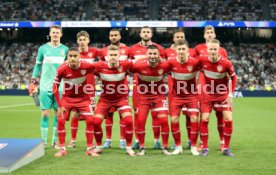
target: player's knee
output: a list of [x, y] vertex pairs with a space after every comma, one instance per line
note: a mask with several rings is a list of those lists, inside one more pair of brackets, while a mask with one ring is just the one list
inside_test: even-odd
[[197, 115], [191, 115], [190, 117], [190, 121], [194, 123], [194, 122], [198, 122], [198, 118]]
[[201, 116], [201, 121], [207, 121], [205, 122], [209, 121], [210, 113], [202, 113]]
[[122, 113], [121, 117], [124, 118], [128, 116], [131, 116], [132, 115], [131, 112], [126, 112]]
[[78, 117], [78, 113], [75, 111], [70, 112], [73, 114], [71, 114], [73, 118], [77, 118]]
[[95, 127], [97, 127], [101, 126], [103, 119], [98, 117], [94, 117], [93, 122]]
[[232, 116], [228, 116], [224, 117], [224, 120], [225, 122], [232, 121]]
[[159, 120], [162, 118], [168, 118], [168, 115], [164, 113], [160, 113], [157, 115]]
[[171, 123], [179, 123], [179, 117], [177, 116], [172, 116], [171, 119]]
[[50, 115], [50, 110], [43, 110], [42, 112], [42, 116], [45, 117], [49, 117]]
[[125, 125], [132, 125], [133, 121], [132, 122], [132, 118], [129, 114], [128, 116], [124, 117], [124, 121]]
[[230, 111], [223, 111], [223, 117], [224, 121], [232, 121], [232, 112]]
[[86, 124], [89, 125], [93, 125], [93, 117], [91, 116], [87, 116], [86, 119]]

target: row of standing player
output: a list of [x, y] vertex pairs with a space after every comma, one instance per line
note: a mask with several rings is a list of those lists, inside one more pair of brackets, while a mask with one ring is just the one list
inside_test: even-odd
[[[130, 58], [135, 59], [140, 59], [146, 57], [146, 49], [148, 45], [157, 45], [159, 49], [161, 57], [165, 58], [170, 59], [176, 56], [174, 44], [169, 48], [164, 51], [161, 46], [151, 41], [152, 33], [151, 29], [147, 27], [143, 27], [141, 31], [140, 36], [142, 40], [138, 43], [130, 48], [119, 42], [121, 38], [119, 30], [114, 29], [110, 31], [109, 37], [112, 45], [119, 45], [121, 52], [121, 58], [124, 59]], [[89, 35], [85, 32], [80, 32], [77, 37], [77, 42], [78, 42], [81, 54], [81, 57], [87, 61], [92, 62], [99, 55], [102, 61], [107, 53], [107, 47], [99, 51], [95, 48], [88, 48], [89, 40]], [[155, 140], [155, 147], [160, 148], [159, 136], [160, 134], [160, 126], [159, 121], [156, 116], [156, 112], [152, 112], [153, 122], [153, 128]], [[104, 147], [111, 147], [111, 135], [112, 121], [113, 111], [109, 111], [109, 115], [106, 119], [107, 140]], [[74, 147], [75, 141], [77, 131], [78, 121], [77, 112], [72, 119], [71, 127], [72, 135], [72, 140], [68, 146]], [[223, 129], [223, 121], [222, 112], [217, 112], [218, 122], [218, 129], [220, 134], [221, 146], [224, 142]], [[206, 54], [206, 44], [200, 44], [194, 49], [190, 49], [190, 55], [201, 55]], [[215, 32], [213, 26], [207, 26], [204, 31], [204, 37], [206, 40], [206, 42], [211, 39], [215, 38]], [[49, 111], [44, 108], [42, 104], [43, 113], [42, 114], [42, 136], [45, 141], [45, 126], [43, 126], [45, 118], [50, 115], [45, 115], [45, 111]], [[124, 128], [125, 126], [122, 119], [120, 124], [121, 132], [121, 137], [120, 146], [124, 149]], [[180, 31], [175, 33], [173, 38], [174, 42], [185, 39], [184, 33]], [[190, 116], [189, 117], [186, 112], [186, 123], [189, 142], [190, 144], [190, 131], [191, 127]], [[225, 49], [220, 49], [220, 55], [227, 56]], [[53, 40], [61, 39], [54, 35], [51, 38], [51, 44]], [[138, 138], [134, 144], [134, 148], [138, 148]], [[93, 78], [92, 77], [88, 79], [92, 81], [93, 84]], [[173, 123], [178, 123], [178, 121], [173, 120]], [[37, 78], [37, 76], [33, 76], [33, 78]], [[91, 105], [95, 105], [92, 102]], [[55, 143], [55, 140], [52, 141]], [[51, 31], [50, 34], [51, 37]], [[39, 64], [39, 62], [36, 63]], [[134, 95], [135, 98], [135, 92]], [[44, 142], [47, 143], [47, 141]]]
[[[151, 41], [152, 36], [152, 32], [150, 28], [144, 27], [141, 31], [140, 35], [141, 41], [130, 48], [124, 44], [120, 42], [121, 36], [120, 31], [116, 29], [112, 29], [109, 34], [109, 39], [112, 45], [116, 45], [120, 47], [121, 53], [120, 60], [129, 59], [140, 59], [146, 57], [146, 47], [151, 44], [158, 46], [160, 52], [162, 57], [168, 59], [175, 58], [176, 54], [175, 49], [175, 44], [171, 45], [171, 47], [164, 50], [161, 46]], [[87, 33], [80, 35], [81, 31], [77, 37], [77, 41], [81, 49], [81, 55], [82, 59], [88, 60], [92, 63], [95, 58], [100, 57], [100, 60], [105, 60], [107, 52], [107, 47], [106, 47], [99, 51], [98, 49], [94, 48], [88, 48], [89, 40], [89, 36]], [[161, 149], [161, 145], [159, 141], [160, 133], [160, 126], [157, 119], [155, 112], [152, 112], [152, 128], [154, 135], [154, 143], [153, 148], [157, 149]], [[111, 141], [113, 120], [113, 113], [114, 112], [110, 111], [109, 115], [106, 119], [106, 142], [103, 146], [103, 148], [110, 148], [112, 145]], [[69, 147], [75, 147], [76, 141], [76, 135], [78, 128], [78, 117], [73, 117], [71, 123], [71, 131], [72, 139], [68, 146]], [[218, 129], [220, 137], [220, 149], [223, 149], [224, 142], [223, 139], [223, 118], [221, 112], [215, 112], [218, 120]], [[195, 46], [195, 49], [189, 49], [190, 55], [193, 56], [206, 54], [206, 43]], [[214, 28], [212, 26], [208, 26], [204, 31], [204, 37], [207, 41], [216, 37]], [[120, 148], [125, 149], [125, 141], [124, 130], [125, 126], [122, 119], [120, 122]], [[186, 125], [188, 137], [188, 147], [191, 147], [190, 134], [191, 127], [190, 121], [190, 117], [186, 114]], [[185, 39], [185, 35], [183, 31], [179, 31], [174, 33], [173, 39], [174, 43], [175, 43], [179, 40]], [[220, 51], [223, 56], [227, 57], [227, 52], [222, 47]], [[139, 142], [137, 138], [133, 148], [135, 149], [139, 149]], [[92, 82], [94, 82], [94, 77], [91, 77]], [[185, 114], [185, 110], [183, 110], [183, 114]]]

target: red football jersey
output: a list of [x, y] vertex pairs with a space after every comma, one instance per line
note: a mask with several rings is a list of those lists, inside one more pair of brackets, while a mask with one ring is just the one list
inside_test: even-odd
[[[120, 49], [120, 56], [119, 60], [125, 60], [129, 58], [129, 47], [124, 44], [120, 43], [119, 47]], [[107, 55], [108, 46], [106, 47], [104, 47], [100, 52], [100, 60], [105, 61], [105, 59]]]
[[[163, 82], [163, 78], [165, 74], [169, 72], [169, 66], [167, 62], [160, 62], [157, 66], [153, 68], [149, 66], [148, 59], [149, 58], [144, 58], [133, 63], [133, 65], [130, 70], [130, 72], [135, 73], [137, 73], [138, 79], [137, 90], [137, 94], [142, 95], [152, 95], [165, 94], [166, 90]], [[159, 87], [159, 86], [163, 86], [164, 87]]]
[[102, 82], [102, 92], [100, 96], [100, 98], [101, 98], [110, 102], [112, 102], [120, 100], [128, 95], [128, 87], [126, 83], [125, 82], [125, 78], [127, 74], [127, 72], [129, 68], [132, 64], [132, 62], [127, 60], [123, 60], [125, 61], [119, 61], [119, 67], [117, 68], [110, 68], [108, 64], [108, 62], [101, 61], [94, 63], [95, 71], [96, 74], [98, 74]]
[[[142, 59], [147, 58], [147, 46], [142, 45], [140, 41], [139, 43], [134, 44], [130, 49], [129, 53], [130, 59]], [[137, 84], [138, 78], [136, 74], [134, 74], [133, 91], [133, 100], [137, 99], [136, 98], [137, 92]], [[156, 43], [152, 42], [152, 46], [153, 45], [157, 46], [160, 54], [161, 58], [165, 58], [164, 51], [163, 47], [160, 45]]]
[[86, 91], [91, 91], [92, 87], [87, 84], [87, 74], [92, 73], [94, 69], [92, 64], [82, 61], [80, 61], [80, 65], [79, 68], [75, 69], [70, 68], [68, 64], [64, 63], [57, 69], [57, 73], [55, 79], [54, 77], [54, 82], [53, 91], [58, 104], [58, 106], [62, 106], [60, 100], [59, 94], [57, 90], [61, 82], [63, 79], [64, 87], [62, 95], [62, 98], [67, 98], [68, 100], [69, 98], [72, 103], [77, 102], [75, 103], [80, 102], [84, 100], [88, 100], [89, 98], [89, 92]]
[[80, 52], [80, 56], [81, 60], [83, 60], [87, 62], [91, 63], [95, 62], [95, 60], [99, 55], [99, 50], [96, 48], [93, 47], [89, 48], [87, 52]]
[[[96, 48], [90, 47], [92, 48], [89, 48], [87, 52], [80, 52], [80, 60], [81, 60], [91, 63], [95, 62], [95, 60], [99, 55], [99, 50]], [[95, 88], [95, 79], [93, 74], [91, 73], [87, 75], [87, 83], [92, 85], [94, 90]], [[93, 91], [95, 90], [91, 91], [90, 96], [93, 97], [95, 96], [95, 91]]]
[[189, 56], [187, 61], [186, 62], [182, 64], [175, 59], [172, 59], [168, 60], [168, 62], [170, 69], [171, 73], [172, 85], [168, 88], [173, 88], [169, 91], [175, 96], [184, 97], [189, 97], [197, 95], [196, 80], [196, 75], [198, 70], [199, 72], [200, 68], [200, 64], [199, 60], [190, 56]]
[[[221, 100], [225, 99], [228, 96], [229, 90], [228, 84], [229, 80], [230, 79], [226, 76], [228, 75], [231, 77], [235, 76], [235, 73], [234, 68], [232, 64], [229, 60], [230, 59], [221, 56], [217, 62], [211, 62], [211, 61], [208, 57], [204, 56], [201, 57], [199, 57], [202, 70], [203, 70], [204, 78], [204, 84], [200, 84], [204, 87], [200, 88], [205, 92], [201, 92], [204, 93], [205, 98]], [[232, 87], [230, 87], [232, 91], [235, 89], [234, 84], [232, 84]]]
[[[135, 44], [131, 47], [129, 51], [129, 55], [131, 59], [138, 59], [147, 58], [147, 46], [142, 45], [140, 41], [139, 43]], [[164, 51], [163, 47], [160, 45], [156, 43], [152, 42], [152, 46], [153, 45], [157, 46], [160, 53], [160, 56], [163, 58], [165, 58]]]
[[[208, 55], [207, 51], [207, 47], [206, 43], [201, 43], [203, 44], [198, 44], [194, 49], [196, 55], [194, 56], [206, 56]], [[219, 55], [221, 55], [223, 57], [228, 58], [228, 56], [227, 52], [224, 48], [220, 47], [219, 51]]]

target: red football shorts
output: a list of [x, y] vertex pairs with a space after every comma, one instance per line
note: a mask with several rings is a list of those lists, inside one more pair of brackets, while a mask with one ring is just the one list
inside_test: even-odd
[[168, 114], [168, 107], [166, 97], [165, 95], [152, 96], [148, 96], [144, 95], [143, 96], [139, 96], [139, 97], [136, 102], [137, 102], [137, 107], [135, 112], [139, 115], [137, 116], [147, 116], [150, 109], [155, 112], [157, 112], [157, 115], [162, 114]]
[[186, 111], [186, 114], [184, 115], [192, 116], [190, 115], [194, 115], [198, 116], [199, 112], [199, 105], [198, 98], [196, 95], [194, 98], [186, 99], [179, 97], [173, 97], [169, 99], [169, 112], [171, 116], [180, 116], [181, 112], [182, 111]]
[[77, 103], [73, 103], [69, 101], [67, 100], [69, 99], [64, 98], [62, 99], [62, 103], [63, 107], [67, 110], [66, 111], [63, 115], [66, 121], [67, 119], [67, 122], [70, 118], [70, 115], [71, 111], [75, 111], [82, 115], [84, 117], [91, 116], [92, 114], [92, 113], [89, 107], [90, 103], [90, 100], [87, 100], [81, 101]]
[[213, 109], [218, 112], [227, 111], [232, 111], [232, 106], [226, 102], [224, 101], [226, 100], [216, 100], [204, 99], [200, 102], [201, 106], [200, 104], [200, 109], [201, 113], [211, 113], [212, 109]]
[[119, 113], [121, 115], [125, 112], [130, 112], [131, 114], [131, 108], [128, 102], [127, 98], [124, 98], [120, 100], [113, 102], [108, 101], [100, 98], [97, 105], [95, 112], [95, 114], [100, 114], [106, 117], [107, 117], [110, 111], [114, 111], [116, 109]]

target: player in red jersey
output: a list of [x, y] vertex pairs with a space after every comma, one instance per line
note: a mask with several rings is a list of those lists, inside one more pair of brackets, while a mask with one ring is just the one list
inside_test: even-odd
[[[89, 33], [85, 31], [81, 31], [77, 33], [77, 42], [79, 46], [80, 56], [80, 60], [87, 61], [85, 62], [93, 63], [97, 57], [98, 57], [99, 53], [98, 49], [93, 47], [89, 47], [90, 40]], [[78, 128], [78, 121], [84, 119], [81, 114], [79, 114], [73, 111], [72, 114], [73, 117], [71, 119], [71, 140], [67, 147], [72, 148], [74, 148], [76, 145], [76, 139]], [[91, 91], [87, 93], [90, 97], [90, 107], [93, 112], [95, 108], [95, 98], [94, 100], [95, 94], [95, 81], [94, 76], [92, 73], [88, 73], [90, 74], [87, 74], [87, 83], [90, 87], [91, 85]]]
[[[130, 58], [133, 59], [138, 60], [140, 59], [147, 58], [147, 48], [152, 45], [157, 46], [158, 49], [161, 57], [164, 58], [164, 51], [162, 46], [151, 41], [152, 36], [153, 36], [152, 30], [149, 26], [145, 26], [141, 28], [140, 35], [141, 41], [138, 43], [133, 45], [130, 49]], [[155, 111], [151, 111], [152, 119], [152, 127], [154, 135], [154, 148], [157, 149], [161, 149], [161, 145], [159, 140], [160, 136], [160, 125]], [[133, 104], [133, 108], [136, 109], [136, 105], [137, 101], [135, 101], [139, 98], [136, 96], [140, 94], [137, 93], [137, 85], [138, 78], [136, 74], [134, 74], [133, 89], [133, 94], [132, 98]], [[139, 143], [136, 131], [137, 129], [137, 116], [135, 113], [134, 124], [135, 128], [136, 140], [133, 146], [133, 149], [139, 149]]]
[[[201, 44], [198, 44], [194, 49], [195, 52], [197, 56], [206, 56], [208, 55], [207, 50], [207, 45], [208, 41], [209, 41], [216, 38], [215, 30], [213, 26], [209, 25], [207, 25], [204, 30], [204, 37], [206, 42]], [[223, 120], [223, 116], [222, 112], [216, 111], [217, 123], [217, 128], [219, 133], [220, 141], [220, 150], [223, 151], [224, 142], [223, 137], [224, 139], [223, 132], [223, 128], [224, 124]], [[221, 47], [220, 46], [219, 53], [220, 55], [226, 58], [228, 58], [228, 55], [225, 49]], [[198, 80], [198, 84], [202, 84], [203, 78], [202, 80], [203, 74], [204, 73], [200, 72]], [[202, 94], [199, 95], [200, 99], [202, 99]], [[202, 149], [202, 145], [203, 147], [202, 143], [199, 148], [200, 149]]]
[[176, 145], [175, 150], [171, 153], [174, 155], [181, 154], [183, 151], [181, 141], [181, 136], [179, 124], [179, 119], [182, 109], [186, 107], [186, 115], [188, 115], [190, 119], [190, 124], [191, 128], [190, 131], [191, 147], [191, 151], [193, 155], [199, 155], [196, 145], [198, 134], [199, 127], [198, 126], [198, 117], [199, 109], [198, 100], [198, 96], [196, 80], [196, 75], [200, 68], [200, 64], [198, 59], [189, 56], [189, 51], [188, 42], [185, 40], [177, 41], [175, 50], [177, 54], [176, 59], [172, 59], [168, 60], [170, 68], [172, 81], [170, 98], [169, 99], [169, 109], [171, 117], [171, 129], [174, 140]]
[[[125, 45], [126, 44], [120, 42], [121, 38], [120, 30], [118, 29], [114, 28], [110, 30], [109, 35], [110, 45], [108, 46], [113, 45], [115, 45], [119, 47], [120, 49], [120, 56], [119, 60], [124, 60], [128, 59], [129, 55], [129, 47]], [[109, 46], [105, 47], [100, 51], [100, 60], [105, 61], [107, 56], [108, 47]]]
[[[185, 35], [183, 31], [179, 30], [175, 32], [173, 36], [173, 42], [174, 42], [170, 47], [170, 48], [165, 49], [165, 58], [168, 60], [172, 59], [176, 59], [176, 54], [177, 56], [176, 49], [176, 43], [181, 40], [185, 40]], [[191, 146], [190, 136], [191, 128], [191, 123], [190, 118], [187, 114], [187, 108], [183, 108], [182, 111], [183, 115], [187, 116], [186, 117], [186, 128], [188, 139], [187, 145], [189, 149]], [[172, 83], [173, 81], [171, 75], [168, 75], [168, 83], [169, 89], [168, 98], [172, 97], [171, 96]], [[196, 55], [194, 49], [190, 48], [189, 48], [188, 52], [190, 56], [194, 57]], [[175, 143], [172, 148], [174, 149], [175, 147]]]
[[[173, 42], [174, 42], [169, 48], [165, 49], [164, 53], [167, 60], [171, 59], [175, 59], [176, 57], [176, 43], [181, 40], [185, 40], [185, 33], [183, 31], [179, 30], [175, 32], [173, 36]], [[194, 57], [196, 54], [194, 50], [195, 49], [189, 48], [189, 50], [188, 51], [190, 56]]]
[[132, 62], [127, 60], [123, 61], [119, 61], [120, 51], [119, 47], [115, 46], [108, 46], [107, 58], [105, 62], [101, 61], [94, 64], [96, 74], [98, 74], [102, 82], [103, 87], [102, 88], [102, 93], [99, 100], [96, 108], [94, 120], [95, 133], [96, 145], [97, 143], [96, 150], [100, 154], [102, 151], [102, 128], [101, 126], [103, 119], [107, 117], [110, 110], [114, 108], [117, 110], [124, 121], [125, 125], [126, 151], [127, 154], [131, 156], [135, 156], [135, 152], [131, 148], [132, 143], [133, 131], [133, 127], [131, 109], [128, 102], [127, 96], [128, 92], [128, 88], [125, 82], [126, 74], [129, 68], [132, 64]]
[[[232, 131], [232, 96], [235, 89], [237, 78], [233, 66], [229, 60], [229, 59], [224, 57], [219, 54], [219, 47], [220, 49], [219, 40], [213, 39], [207, 42], [207, 48], [208, 56], [203, 56], [199, 57], [201, 65], [204, 75], [204, 84], [201, 85], [204, 86], [200, 89], [204, 91], [203, 96], [204, 97], [201, 101], [200, 137], [203, 143], [203, 148], [200, 156], [208, 156], [208, 125], [210, 114], [213, 107], [215, 111], [222, 112], [224, 121], [223, 136], [224, 134], [224, 145], [223, 154], [227, 156], [234, 156], [234, 155], [229, 148]], [[228, 80], [231, 79], [231, 81]]]
[[[85, 116], [86, 126], [86, 132], [87, 148], [86, 155], [91, 156], [100, 156], [92, 149], [93, 143], [93, 119], [91, 111], [89, 107], [90, 99], [86, 92], [89, 88], [87, 82], [87, 74], [91, 72], [93, 68], [90, 63], [84, 62], [79, 60], [79, 53], [78, 49], [73, 48], [68, 51], [68, 63], [63, 63], [57, 70], [57, 74], [54, 80], [53, 89], [54, 95], [58, 105], [58, 125], [57, 129], [60, 146], [60, 150], [54, 155], [57, 157], [66, 156], [67, 153], [65, 145], [66, 132], [65, 125], [66, 120], [69, 120], [70, 114], [73, 109]], [[64, 81], [64, 91], [61, 100], [58, 91], [58, 89], [62, 80]]]
[[158, 47], [153, 45], [147, 47], [147, 58], [141, 59], [135, 62], [129, 72], [136, 73], [138, 74], [137, 93], [140, 94], [135, 97], [137, 97], [135, 113], [136, 113], [138, 118], [136, 120], [137, 133], [140, 145], [140, 149], [138, 155], [145, 155], [145, 147], [144, 143], [145, 139], [145, 129], [146, 121], [149, 111], [150, 110], [155, 111], [157, 115], [159, 122], [161, 126], [161, 132], [163, 148], [162, 152], [166, 155], [171, 155], [167, 148], [168, 144], [169, 131], [168, 118], [168, 111], [166, 97], [166, 88], [163, 82], [164, 75], [168, 72], [169, 68], [167, 62], [162, 62], [159, 53]]
[[[196, 55], [201, 56], [205, 55], [206, 56], [208, 55], [207, 48], [207, 43], [211, 40], [216, 38], [215, 30], [213, 26], [209, 25], [207, 25], [204, 29], [204, 38], [206, 42], [204, 43], [198, 44], [194, 49]], [[220, 47], [219, 52], [220, 55], [224, 57], [228, 57], [227, 51], [224, 48]]]
[[[129, 47], [122, 43], [120, 43], [121, 37], [120, 30], [115, 28], [110, 30], [109, 35], [110, 45], [114, 45], [119, 47], [120, 49], [120, 56], [119, 60], [127, 60], [129, 56]], [[103, 146], [103, 148], [110, 148], [112, 145], [111, 138], [112, 134], [113, 118], [113, 111], [110, 111], [109, 115], [107, 116], [105, 121], [106, 135], [106, 141]], [[121, 149], [125, 149], [125, 144], [126, 146], [125, 139], [125, 126], [124, 122], [122, 118], [120, 118], [120, 145], [119, 145]], [[108, 47], [109, 46], [105, 47], [101, 50], [100, 59], [100, 60], [105, 61], [106, 56], [107, 58], [107, 53]], [[126, 78], [126, 83], [128, 86], [128, 82]], [[125, 95], [128, 97], [128, 94]]]

